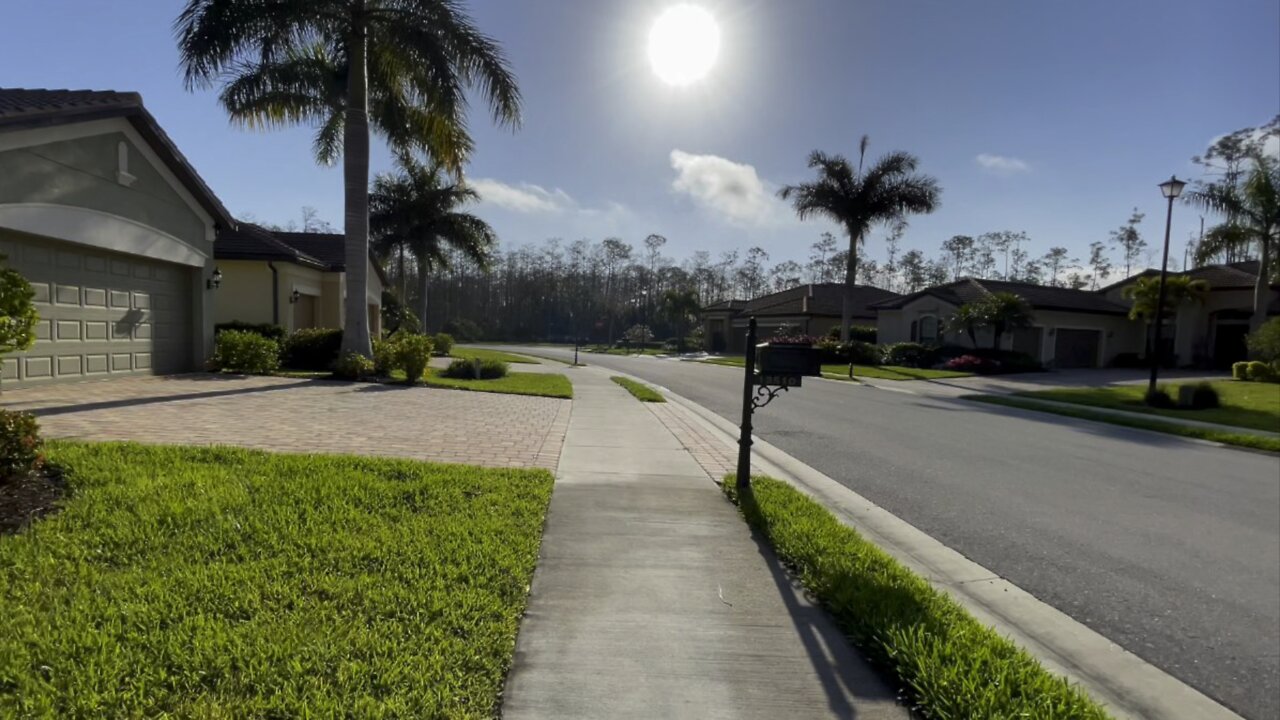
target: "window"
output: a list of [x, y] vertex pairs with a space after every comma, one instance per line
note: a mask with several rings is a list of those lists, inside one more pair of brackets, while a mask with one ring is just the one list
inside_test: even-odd
[[932, 315], [927, 315], [920, 318], [919, 323], [919, 342], [926, 344], [937, 344], [939, 340], [939, 325], [937, 317]]

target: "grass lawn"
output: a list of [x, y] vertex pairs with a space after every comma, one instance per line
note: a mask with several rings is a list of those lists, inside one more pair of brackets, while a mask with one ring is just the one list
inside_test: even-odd
[[1192, 427], [1162, 421], [1154, 417], [1150, 419], [1112, 415], [1083, 407], [1077, 408], [1046, 405], [1031, 399], [1013, 396], [983, 395], [966, 395], [963, 399], [1060, 415], [1064, 416], [1165, 433], [1241, 447], [1276, 452], [1280, 452], [1280, 438], [1262, 436], [1243, 432], [1237, 433]]
[[[1280, 384], [1226, 380], [1210, 383], [1218, 393], [1222, 407], [1201, 410], [1152, 408], [1143, 403], [1146, 384], [1096, 388], [1074, 388], [1018, 393], [1023, 396], [1091, 406], [1216, 423], [1280, 433]], [[1177, 396], [1176, 383], [1166, 388], [1176, 402]]]
[[[430, 387], [485, 392], [541, 396], [557, 398], [571, 399], [573, 395], [571, 382], [564, 375], [547, 373], [529, 373], [511, 372], [503, 378], [491, 379], [459, 379], [443, 377], [439, 368], [429, 368], [421, 383]], [[398, 379], [404, 379], [403, 371], [392, 375]]]
[[509, 363], [528, 364], [539, 364], [538, 360], [531, 357], [487, 349], [455, 345], [451, 350], [449, 357], [455, 359], [470, 359], [495, 360]]
[[495, 716], [535, 564], [553, 479], [543, 470], [488, 469], [384, 459], [270, 454], [244, 450], [50, 442], [48, 457], [67, 471], [72, 493], [63, 510], [12, 536], [0, 537], [0, 717], [431, 717], [486, 718]]
[[[972, 373], [955, 371], [911, 368], [896, 366], [878, 366], [854, 365], [854, 376], [903, 381], [907, 380], [940, 379], [972, 376]], [[821, 369], [824, 376], [838, 376], [832, 379], [848, 379], [848, 364], [823, 364]], [[701, 361], [706, 363], [738, 367], [744, 367], [745, 359], [741, 357], [713, 357]]]
[[738, 494], [732, 476], [725, 478], [724, 490], [738, 505], [746, 521], [763, 535], [814, 597], [830, 612], [843, 632], [879, 666], [894, 676], [924, 718], [1011, 718], [1106, 719], [1104, 710], [1064, 679], [1048, 672], [1034, 658], [969, 615], [962, 607], [840, 521], [819, 504], [788, 485], [769, 478], [754, 478], [752, 492]]
[[664, 396], [656, 390], [645, 384], [620, 376], [612, 376], [610, 379], [630, 392], [634, 397], [643, 402], [647, 402], [662, 403], [666, 402]]

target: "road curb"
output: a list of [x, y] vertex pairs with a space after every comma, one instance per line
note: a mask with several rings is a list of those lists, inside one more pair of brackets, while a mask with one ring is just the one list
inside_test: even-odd
[[[964, 606], [974, 616], [1036, 657], [1047, 668], [1078, 684], [1117, 718], [1142, 718], [1178, 720], [1240, 720], [1240, 716], [1210, 698], [930, 536], [828, 476], [756, 436], [753, 443], [753, 463], [758, 472], [778, 478], [810, 496], [899, 561]], [[657, 383], [641, 380], [659, 389], [672, 402], [687, 410], [699, 424], [729, 445], [736, 447], [737, 427], [715, 413]]]

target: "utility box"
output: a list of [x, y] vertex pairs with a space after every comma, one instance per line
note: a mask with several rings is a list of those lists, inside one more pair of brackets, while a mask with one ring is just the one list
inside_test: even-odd
[[756, 384], [798, 387], [803, 376], [819, 376], [821, 372], [820, 351], [812, 346], [789, 344], [762, 343], [756, 346], [756, 365], [757, 377]]

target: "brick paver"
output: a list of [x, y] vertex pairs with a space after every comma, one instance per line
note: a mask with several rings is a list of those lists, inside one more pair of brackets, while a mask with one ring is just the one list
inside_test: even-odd
[[646, 403], [645, 406], [650, 410], [690, 453], [702, 468], [713, 480], [720, 481], [726, 475], [736, 471], [737, 455], [736, 447], [725, 444], [722, 438], [712, 434], [700, 423], [696, 420], [691, 411], [679, 405], [668, 403]]
[[36, 413], [45, 437], [93, 440], [128, 440], [162, 444], [231, 445], [277, 451], [376, 455], [501, 467], [541, 467], [555, 471], [568, 424], [571, 401], [549, 398], [360, 383], [196, 374], [179, 376], [124, 378], [9, 391], [0, 396], [0, 407]]

